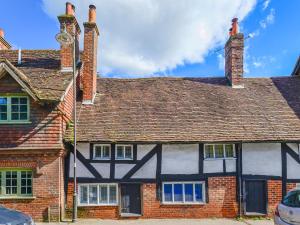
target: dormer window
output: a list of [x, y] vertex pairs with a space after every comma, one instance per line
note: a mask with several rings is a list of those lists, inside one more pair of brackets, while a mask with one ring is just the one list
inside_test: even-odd
[[13, 123], [28, 122], [29, 120], [29, 98], [26, 96], [0, 96], [0, 123]]

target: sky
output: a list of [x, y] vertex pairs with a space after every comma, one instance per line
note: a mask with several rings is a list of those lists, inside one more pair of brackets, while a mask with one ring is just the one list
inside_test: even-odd
[[[128, 78], [159, 76], [197, 77], [218, 76], [224, 76], [224, 46], [228, 37], [228, 31], [233, 17], [239, 17], [240, 31], [245, 34], [244, 71], [244, 77], [259, 77], [282, 76], [290, 75], [300, 54], [300, 22], [299, 16], [300, 0], [294, 0], [285, 1], [279, 0], [140, 0], [73, 0], [72, 2], [76, 7], [76, 16], [83, 32], [83, 22], [87, 21], [89, 4], [95, 4], [97, 8], [97, 23], [100, 30], [98, 53], [98, 71], [101, 76]], [[58, 49], [59, 47], [54, 35], [60, 31], [57, 16], [64, 13], [65, 7], [65, 2], [60, 0], [1, 0], [0, 26], [5, 32], [5, 38], [16, 49]], [[81, 42], [82, 47], [83, 35], [82, 31]]]

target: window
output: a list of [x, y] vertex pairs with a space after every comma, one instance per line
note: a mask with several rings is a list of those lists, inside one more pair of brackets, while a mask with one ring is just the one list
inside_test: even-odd
[[79, 205], [116, 205], [117, 203], [117, 185], [115, 184], [80, 184], [79, 187]]
[[163, 183], [163, 203], [169, 204], [195, 204], [204, 203], [205, 199], [205, 193], [204, 191], [205, 187], [204, 182], [165, 182], [167, 183]]
[[111, 149], [109, 144], [105, 144], [104, 146], [104, 144], [100, 145], [96, 144], [98, 145], [94, 145], [94, 153], [93, 157], [94, 159], [98, 159], [109, 160], [110, 158], [110, 149]]
[[32, 195], [32, 171], [28, 170], [0, 170], [0, 196], [8, 196], [6, 197], [13, 196], [21, 196], [25, 195], [28, 196]]
[[0, 96], [0, 122], [4, 123], [7, 122], [25, 122], [29, 120], [29, 98], [25, 96], [17, 97], [10, 96], [4, 97], [5, 96]]
[[205, 144], [205, 159], [214, 159], [233, 158], [235, 157], [235, 153], [234, 144]]
[[116, 159], [124, 160], [129, 159], [129, 160], [133, 159], [133, 146], [131, 145], [116, 145]]
[[285, 206], [292, 207], [300, 207], [300, 191], [293, 191], [291, 192], [284, 198], [283, 203]]

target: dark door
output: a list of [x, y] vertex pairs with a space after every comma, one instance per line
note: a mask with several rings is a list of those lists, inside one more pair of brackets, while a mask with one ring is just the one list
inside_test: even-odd
[[245, 197], [246, 203], [245, 207], [246, 213], [251, 214], [251, 213], [256, 214], [266, 214], [266, 203], [267, 199], [266, 194], [266, 181], [262, 180], [248, 180], [246, 181], [245, 182]]
[[121, 184], [121, 213], [141, 214], [141, 200], [140, 185], [138, 184]]

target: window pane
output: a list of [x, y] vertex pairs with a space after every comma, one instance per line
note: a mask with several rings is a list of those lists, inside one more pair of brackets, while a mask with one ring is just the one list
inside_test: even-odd
[[11, 115], [11, 119], [14, 120], [19, 120], [19, 113], [12, 113]]
[[226, 144], [225, 147], [226, 157], [234, 157], [234, 153], [233, 146], [232, 144]]
[[177, 202], [182, 202], [183, 200], [183, 185], [181, 184], [174, 184], [174, 201]]
[[11, 104], [19, 104], [19, 98], [11, 98]]
[[167, 202], [172, 202], [172, 184], [164, 184], [164, 201]]
[[25, 105], [23, 104], [27, 105], [27, 98], [23, 98], [25, 97], [21, 98], [20, 99], [20, 104], [22, 104]]
[[116, 196], [117, 196], [116, 190], [116, 186], [114, 185], [112, 185], [108, 188], [110, 188], [109, 193], [109, 203], [111, 204], [116, 203], [116, 198], [117, 200]]
[[213, 145], [205, 145], [205, 154], [206, 158], [214, 158]]
[[7, 98], [0, 97], [0, 120], [7, 120]]
[[6, 171], [6, 194], [17, 194], [17, 171]]
[[27, 120], [28, 119], [27, 114], [28, 113], [20, 113], [20, 120]]
[[0, 120], [7, 120], [7, 113], [0, 113]]
[[105, 158], [109, 158], [110, 156], [110, 147], [108, 146], [103, 146], [103, 156], [101, 157]]
[[108, 201], [108, 192], [106, 184], [105, 186], [99, 186], [99, 192], [100, 190], [99, 197], [99, 203], [107, 203]]
[[90, 185], [89, 188], [89, 204], [97, 204], [97, 197], [98, 195], [97, 190], [97, 186], [93, 185]]
[[88, 202], [88, 191], [87, 186], [80, 186], [80, 203], [83, 204], [87, 204]]
[[185, 201], [188, 202], [192, 202], [193, 200], [193, 184], [185, 184]]
[[223, 158], [224, 157], [223, 152], [224, 154], [223, 149], [223, 145], [218, 144], [216, 145], [215, 146], [215, 157], [218, 158]]
[[131, 159], [132, 157], [132, 150], [131, 146], [125, 146], [125, 158], [127, 158]]
[[202, 190], [202, 184], [195, 184], [195, 199], [198, 203], [199, 202], [203, 201]]
[[0, 105], [7, 105], [7, 98], [5, 97], [0, 97]]
[[100, 158], [101, 156], [101, 146], [96, 146], [95, 149], [95, 153], [94, 157], [96, 158]]
[[11, 111], [14, 112], [19, 112], [19, 106], [17, 105], [12, 105], [11, 107]]
[[2, 172], [0, 170], [0, 195], [2, 195]]
[[21, 105], [20, 108], [20, 112], [27, 112], [27, 105]]
[[123, 146], [117, 146], [117, 158], [124, 158], [123, 151]]

